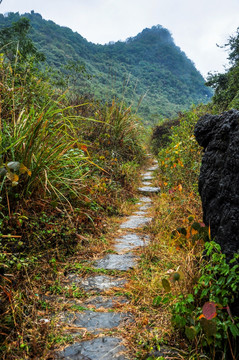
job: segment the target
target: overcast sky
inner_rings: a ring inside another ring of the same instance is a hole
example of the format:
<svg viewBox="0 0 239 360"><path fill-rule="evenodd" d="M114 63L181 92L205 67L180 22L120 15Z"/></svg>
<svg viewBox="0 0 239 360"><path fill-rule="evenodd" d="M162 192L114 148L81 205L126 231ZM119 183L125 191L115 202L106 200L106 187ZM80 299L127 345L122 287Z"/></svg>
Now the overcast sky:
<svg viewBox="0 0 239 360"><path fill-rule="evenodd" d="M160 24L170 30L176 43L195 64L198 69L205 77L209 71L224 71L224 66L227 62L227 53L222 49L218 48L216 44L222 45L226 43L229 36L234 34L239 24L239 0L228 0L224 1L216 0L4 0L0 1L0 13L5 13L10 11L24 13L33 10L39 13L46 19L50 19L60 25L69 27L79 33L89 41L96 43L104 44L110 41L126 40L128 37L135 36L145 28Z"/></svg>

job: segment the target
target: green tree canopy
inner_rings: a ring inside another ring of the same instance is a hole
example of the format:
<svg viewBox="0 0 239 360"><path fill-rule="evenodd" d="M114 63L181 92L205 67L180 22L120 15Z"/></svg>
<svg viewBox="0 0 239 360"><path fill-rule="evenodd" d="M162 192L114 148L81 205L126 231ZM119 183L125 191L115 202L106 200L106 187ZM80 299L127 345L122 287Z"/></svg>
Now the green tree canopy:
<svg viewBox="0 0 239 360"><path fill-rule="evenodd" d="M0 48L5 54L9 61L14 61L17 56L24 60L34 57L34 61L44 61L45 57L44 57L43 53L39 52L31 39L28 35L30 30L30 20L24 17L22 17L10 26L5 27L0 30Z"/></svg>
<svg viewBox="0 0 239 360"><path fill-rule="evenodd" d="M239 26L235 35L236 36L231 36L228 41L229 42L222 47L228 49L229 54L228 57L231 65L228 70L224 73L219 73L209 74L206 85L213 87L215 91L215 93L213 97L213 101L221 110L225 110L232 107L239 108Z"/></svg>

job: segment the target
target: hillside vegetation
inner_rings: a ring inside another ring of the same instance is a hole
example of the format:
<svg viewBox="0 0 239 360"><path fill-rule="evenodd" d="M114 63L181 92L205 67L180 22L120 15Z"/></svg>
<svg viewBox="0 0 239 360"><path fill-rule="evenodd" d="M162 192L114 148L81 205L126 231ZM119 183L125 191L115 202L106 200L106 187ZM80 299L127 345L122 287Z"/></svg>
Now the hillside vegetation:
<svg viewBox="0 0 239 360"><path fill-rule="evenodd" d="M43 296L58 296L63 294L73 302L83 296L76 286L64 291L59 282L59 274L66 275L74 256L85 264L80 271L85 274L90 271L86 261L100 254L107 254L120 217L129 213L136 200L139 172L145 162L149 136L133 108L128 105L133 101L128 94L133 88L137 101L148 89L145 124L156 115L171 114L194 101L193 96L201 101L206 96L203 80L192 64L174 44L168 31L160 27L145 30L137 36L124 42L104 46L91 44L70 30L45 21L36 13L26 15L34 23L30 34L29 20L14 13L0 19L0 23L5 26L0 31L0 216L0 315L0 352L4 360L52 359L55 349L75 340L64 335L53 319L50 323L40 322L55 312L54 303L49 307ZM233 106L238 109L239 34L229 40L231 66L226 73L213 75L208 81L215 89L215 95L208 105L193 106L190 110L180 114L156 128L151 146L159 164L159 172L154 182L161 187L161 194L154 198L153 222L148 229L153 240L142 251L139 267L133 270L126 295L134 307L137 320L127 335L136 360L155 359L162 344L175 347L184 360L235 360L238 356L239 321L230 310L238 292L239 284L238 254L233 264L227 264L217 244L210 240L210 231L202 222L202 214L197 185L202 153L194 138L193 131L196 121L206 112L217 113ZM43 61L45 57L54 68L54 73L46 69ZM123 79L128 79L130 68L131 80L123 85ZM135 82L141 75L143 80L135 87ZM136 71L144 69L144 76ZM162 93L161 88L166 88L168 92ZM181 101L172 103L178 97ZM34 36L38 43L33 43Z"/></svg>
<svg viewBox="0 0 239 360"><path fill-rule="evenodd" d="M65 27L60 26L51 21L44 20L41 15L33 12L24 16L30 20L32 28L30 34L38 50L43 53L55 73L55 81L58 87L70 86L73 91L79 94L86 94L100 100L109 101L113 98L123 99L128 105L133 104L135 110L139 106L139 113L144 119L145 123L157 122L160 118L175 115L178 111L188 109L192 104L207 103L211 96L211 90L204 85L204 80L193 64L174 42L172 37L168 30L159 25L149 29L145 29L136 36L128 39L124 42L119 41L105 45L97 45L89 42L80 35ZM0 15L0 28L10 26L13 21L19 20L19 14L9 13L7 17Z"/></svg>

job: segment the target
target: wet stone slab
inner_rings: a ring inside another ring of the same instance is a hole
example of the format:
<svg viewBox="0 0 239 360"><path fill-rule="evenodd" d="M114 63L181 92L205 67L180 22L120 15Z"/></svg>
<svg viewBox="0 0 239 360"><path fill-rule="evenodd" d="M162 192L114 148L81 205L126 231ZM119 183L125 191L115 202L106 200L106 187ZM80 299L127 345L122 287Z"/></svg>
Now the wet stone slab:
<svg viewBox="0 0 239 360"><path fill-rule="evenodd" d="M125 254L110 254L103 258L95 262L95 266L96 268L100 268L108 270L115 270L126 271L135 267L136 265L135 257L132 253L129 253Z"/></svg>
<svg viewBox="0 0 239 360"><path fill-rule="evenodd" d="M85 329L90 332L98 333L102 330L107 330L112 329L118 327L122 324L133 321L130 314L117 312L102 312L88 311L81 312L75 312L73 313L69 312L65 312L61 317L61 321L67 324L76 328Z"/></svg>
<svg viewBox="0 0 239 360"><path fill-rule="evenodd" d="M124 251L131 250L135 248L147 245L149 238L148 236L141 236L137 234L130 233L125 235L120 238L116 239L116 244L114 245L114 249L117 251Z"/></svg>
<svg viewBox="0 0 239 360"><path fill-rule="evenodd" d="M110 337L101 337L88 341L84 341L80 343L76 343L68 347L58 354L58 359L73 360L129 360L123 353L127 350L123 344L122 346L122 340L118 338Z"/></svg>
<svg viewBox="0 0 239 360"><path fill-rule="evenodd" d="M104 308L105 309L111 309L120 307L123 305L128 303L129 301L127 298L118 296L110 297L97 296L91 298L86 301L84 301L84 305L87 306L92 307L92 306L96 309Z"/></svg>
<svg viewBox="0 0 239 360"><path fill-rule="evenodd" d="M123 229L135 229L140 228L147 225L152 219L151 217L147 217L135 215L132 215L132 216L128 218L128 220L120 225L120 228Z"/></svg>
<svg viewBox="0 0 239 360"><path fill-rule="evenodd" d="M156 194L160 192L161 191L160 187L159 187L144 186L139 188L138 187L138 191L144 194Z"/></svg>

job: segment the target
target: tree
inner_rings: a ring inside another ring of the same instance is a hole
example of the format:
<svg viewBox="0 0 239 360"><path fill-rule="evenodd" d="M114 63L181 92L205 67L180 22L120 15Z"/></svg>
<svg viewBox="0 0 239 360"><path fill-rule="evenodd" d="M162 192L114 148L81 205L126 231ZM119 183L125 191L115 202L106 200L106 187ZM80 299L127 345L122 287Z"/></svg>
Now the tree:
<svg viewBox="0 0 239 360"><path fill-rule="evenodd" d="M14 22L11 26L0 29L0 48L5 54L7 58L10 62L14 62L17 57L24 61L34 57L34 62L44 61L46 56L37 50L33 42L28 35L30 28L30 23L29 19L22 17L18 21Z"/></svg>
<svg viewBox="0 0 239 360"><path fill-rule="evenodd" d="M206 85L211 86L215 91L213 98L213 103L217 105L220 110L225 110L232 107L239 108L239 28L238 28L235 36L231 36L228 41L229 42L222 47L227 48L229 52L228 59L230 60L231 66L225 73L209 73Z"/></svg>

